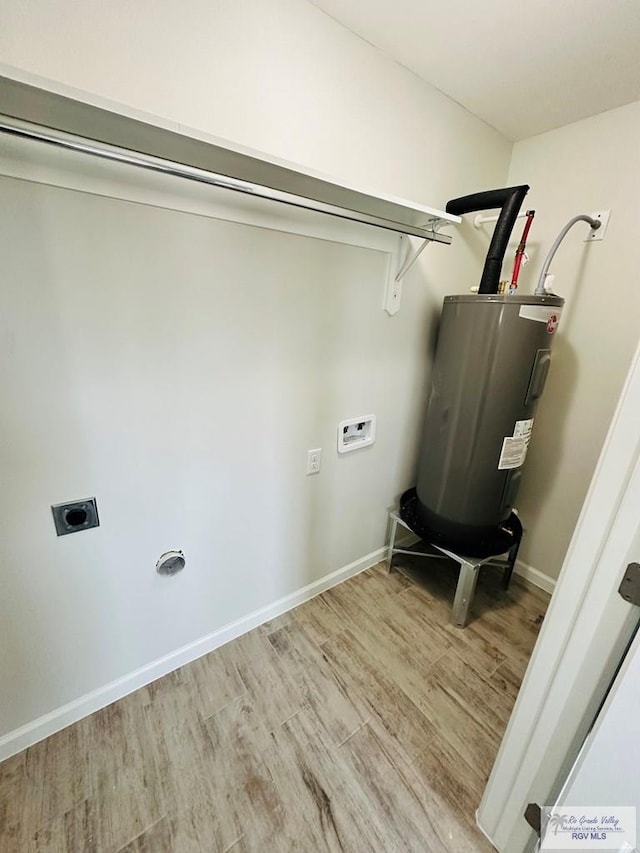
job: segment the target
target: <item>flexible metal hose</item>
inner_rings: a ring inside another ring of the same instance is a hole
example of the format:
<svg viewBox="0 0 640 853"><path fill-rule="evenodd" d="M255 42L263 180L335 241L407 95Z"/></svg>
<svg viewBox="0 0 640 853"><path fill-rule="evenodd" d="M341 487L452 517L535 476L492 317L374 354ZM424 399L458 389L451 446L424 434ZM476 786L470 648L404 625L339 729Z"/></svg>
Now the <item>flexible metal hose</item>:
<svg viewBox="0 0 640 853"><path fill-rule="evenodd" d="M544 262L534 294L538 296L545 295L544 283L551 263L556 252L567 233L574 225L581 221L585 221L590 225L592 229L597 230L601 225L601 221L593 218L586 214L582 214L574 217L565 225L556 238Z"/></svg>

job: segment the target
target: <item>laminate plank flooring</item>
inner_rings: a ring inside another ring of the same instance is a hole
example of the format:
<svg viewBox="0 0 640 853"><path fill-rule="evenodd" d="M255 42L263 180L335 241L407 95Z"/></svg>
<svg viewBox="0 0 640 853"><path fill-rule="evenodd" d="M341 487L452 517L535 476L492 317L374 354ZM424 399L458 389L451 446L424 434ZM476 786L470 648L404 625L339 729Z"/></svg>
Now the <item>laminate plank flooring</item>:
<svg viewBox="0 0 640 853"><path fill-rule="evenodd" d="M397 571L387 574L382 563L0 764L0 852L13 853L288 853L295 851L461 853L492 850L475 825L475 814L548 603L547 595L514 582L508 592L502 591L499 572L487 568L480 577L470 625L462 632L449 624L456 579L455 567L405 556Z"/></svg>

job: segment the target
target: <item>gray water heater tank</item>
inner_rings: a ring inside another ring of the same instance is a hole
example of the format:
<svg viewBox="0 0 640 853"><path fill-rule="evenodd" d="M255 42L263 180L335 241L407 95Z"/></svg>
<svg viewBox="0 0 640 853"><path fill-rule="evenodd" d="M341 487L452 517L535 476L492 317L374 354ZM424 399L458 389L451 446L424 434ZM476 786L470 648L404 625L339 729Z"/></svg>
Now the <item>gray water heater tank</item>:
<svg viewBox="0 0 640 853"><path fill-rule="evenodd" d="M423 525L449 547L463 549L467 544L472 554L474 544L491 534L511 513L519 485L537 405L543 390L550 365L551 351L564 300L556 296L532 296L481 294L445 297L439 331L417 481L417 510Z"/></svg>

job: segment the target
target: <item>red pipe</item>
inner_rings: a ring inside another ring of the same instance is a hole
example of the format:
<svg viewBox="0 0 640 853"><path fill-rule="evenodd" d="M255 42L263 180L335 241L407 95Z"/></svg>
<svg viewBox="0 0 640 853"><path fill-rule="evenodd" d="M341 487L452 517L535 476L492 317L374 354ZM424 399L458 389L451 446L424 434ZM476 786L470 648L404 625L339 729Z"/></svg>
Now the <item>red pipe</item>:
<svg viewBox="0 0 640 853"><path fill-rule="evenodd" d="M535 210L529 210L526 214L527 220L524 227L520 242L516 251L514 266L510 288L510 292L515 292L517 285L522 260L525 250L528 234L535 214Z"/></svg>

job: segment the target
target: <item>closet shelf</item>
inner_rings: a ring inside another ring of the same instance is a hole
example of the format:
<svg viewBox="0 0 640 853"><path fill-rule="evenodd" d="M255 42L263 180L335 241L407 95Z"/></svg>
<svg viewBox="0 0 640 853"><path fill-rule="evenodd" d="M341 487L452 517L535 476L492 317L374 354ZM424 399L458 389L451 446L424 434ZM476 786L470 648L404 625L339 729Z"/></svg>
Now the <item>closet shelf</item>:
<svg viewBox="0 0 640 853"><path fill-rule="evenodd" d="M439 210L401 199L349 186L299 167L168 122L90 96L3 66L0 70L0 131L92 155L245 193L444 244L451 243L451 236L440 233L438 229L445 223L459 223L460 218Z"/></svg>

